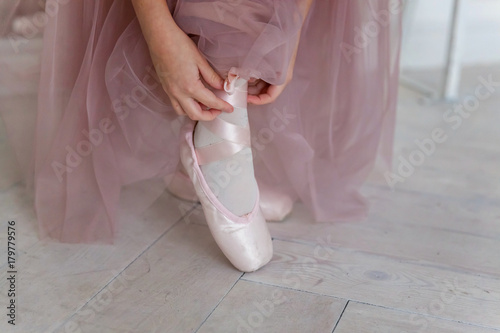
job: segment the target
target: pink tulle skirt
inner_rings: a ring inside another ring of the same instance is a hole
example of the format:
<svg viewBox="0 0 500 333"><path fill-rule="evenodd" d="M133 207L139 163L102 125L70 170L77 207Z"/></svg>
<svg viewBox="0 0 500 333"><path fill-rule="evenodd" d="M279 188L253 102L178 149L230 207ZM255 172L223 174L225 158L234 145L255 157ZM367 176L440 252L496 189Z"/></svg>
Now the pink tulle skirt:
<svg viewBox="0 0 500 333"><path fill-rule="evenodd" d="M358 191L376 163L387 169L390 164L396 107L401 1L381 0L344 0L314 1L302 29L298 1L261 0L257 1L206 1L180 0L168 2L175 21L195 42L214 68L224 77L231 70L245 78L256 77L273 84L282 84L299 34L300 40L293 78L277 101L267 106L248 106L257 181L303 202L317 221L340 221L360 219L367 215L367 202ZM31 67L16 66L17 57L1 60L2 76L0 83L11 101L23 102L23 88L38 83L37 68L40 68L37 112L15 112L12 104L0 105L0 111L26 182L33 191L35 208L41 235L67 242L111 241L119 228L118 210L122 189L129 188L133 201L152 202L164 188L163 178L176 171L179 160L179 130L186 118L177 116L159 83L130 0L65 1L47 1L42 50L40 65L35 60ZM8 40L19 48L19 55L36 52L36 47L7 33Z"/></svg>

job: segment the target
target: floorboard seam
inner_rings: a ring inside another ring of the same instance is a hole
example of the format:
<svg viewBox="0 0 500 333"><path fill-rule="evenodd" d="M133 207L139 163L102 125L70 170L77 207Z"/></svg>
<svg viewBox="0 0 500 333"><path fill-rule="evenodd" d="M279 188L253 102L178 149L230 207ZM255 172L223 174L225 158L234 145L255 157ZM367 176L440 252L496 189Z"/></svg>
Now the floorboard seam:
<svg viewBox="0 0 500 333"><path fill-rule="evenodd" d="M259 284L266 286L269 286L283 289L288 290L305 293L310 294L315 296L319 296L337 299L338 300L349 300L346 298L333 295L329 295L311 291L307 290L298 289L281 285L274 284L265 282L246 279L242 277L241 281L249 282Z"/></svg>
<svg viewBox="0 0 500 333"><path fill-rule="evenodd" d="M248 282L256 283L269 286L306 293L318 296L329 297L341 300L346 300L349 302L353 302L367 305L385 309L390 310L397 311L409 314L413 314L418 315L425 317L432 318L439 320L444 320L474 327L489 329L500 331L500 327L498 328L491 326L485 326L480 324L467 322L448 318L440 317L434 315L411 311L404 309L397 308L380 305L354 299L347 299L344 297L333 295L329 295L311 291L307 290L297 289L277 284L270 283L259 281L252 280L242 277L241 280Z"/></svg>
<svg viewBox="0 0 500 333"><path fill-rule="evenodd" d="M240 282L241 278L245 273L242 273L240 276L223 296L219 301L214 307L212 310L203 321L196 330L195 333L197 333L199 330L210 317L215 310L217 309L220 304L230 292L238 282L239 280Z"/></svg>
<svg viewBox="0 0 500 333"><path fill-rule="evenodd" d="M350 301L351 300L347 300L346 304L343 309L334 327L332 331L332 333L334 333L334 332L338 325L348 305Z"/></svg>
<svg viewBox="0 0 500 333"><path fill-rule="evenodd" d="M500 331L500 327L486 326L480 324L457 320L452 319L443 317L440 317L430 314L415 312L404 309L391 307L380 305L370 303L353 299L351 299L348 301L370 306L396 311L409 314L413 314L428 318L432 318L438 320L442 320L450 322L458 323L464 325L479 328L492 329L490 330Z"/></svg>
<svg viewBox="0 0 500 333"><path fill-rule="evenodd" d="M421 267L428 267L448 272L459 273L475 277L480 273L482 277L485 277L492 280L500 280L500 276L489 271L477 271L470 268L432 261L425 259L414 258L380 253L370 252L365 250L349 247L343 247L327 246L312 242L304 241L300 241L293 239L288 239L273 237L273 241L275 240L288 243L297 244L313 247L318 245L332 250L337 250L343 252L351 252L358 253L370 256L381 257Z"/></svg>
<svg viewBox="0 0 500 333"><path fill-rule="evenodd" d="M139 258L146 252L163 237L182 221L186 215L190 214L196 207L195 205L183 215L175 222L169 227L159 236L133 259L133 260L114 276L100 289L94 294L81 306L74 311L74 313L65 320L63 320L61 324L54 329L54 332L60 329L68 322L81 310L96 297L121 274Z"/></svg>

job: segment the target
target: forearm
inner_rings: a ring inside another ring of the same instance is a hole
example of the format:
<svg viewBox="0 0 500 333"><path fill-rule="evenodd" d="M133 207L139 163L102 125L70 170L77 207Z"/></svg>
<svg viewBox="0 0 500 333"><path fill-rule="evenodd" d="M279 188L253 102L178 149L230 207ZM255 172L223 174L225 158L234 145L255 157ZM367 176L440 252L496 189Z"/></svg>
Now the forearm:
<svg viewBox="0 0 500 333"><path fill-rule="evenodd" d="M139 22L141 27L142 32L151 52L154 53L162 53L166 51L171 47L174 47L175 43L174 36L181 30L179 28L173 19L167 4L165 0L131 0Z"/></svg>
<svg viewBox="0 0 500 333"><path fill-rule="evenodd" d="M168 96L176 113L180 115L187 115L193 120L202 120L206 121L213 120L221 111L232 112L233 108L230 104L219 98L205 86L205 83L215 89L223 89L223 80L212 68L200 52L195 44L177 25L173 19L167 4L165 0L131 0L140 24L143 35L148 45L152 61L164 90ZM210 110L202 110L200 105L206 106Z"/></svg>

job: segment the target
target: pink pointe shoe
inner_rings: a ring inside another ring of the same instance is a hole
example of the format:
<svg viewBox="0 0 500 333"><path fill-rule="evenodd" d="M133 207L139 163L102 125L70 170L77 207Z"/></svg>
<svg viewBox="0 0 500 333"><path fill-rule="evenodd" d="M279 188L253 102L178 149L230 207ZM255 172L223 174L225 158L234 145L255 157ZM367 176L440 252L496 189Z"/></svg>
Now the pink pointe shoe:
<svg viewBox="0 0 500 333"><path fill-rule="evenodd" d="M293 208L294 203L292 199L287 195L276 190L264 184L259 185L260 193L260 207L262 212L264 216L267 221L283 221L291 212Z"/></svg>
<svg viewBox="0 0 500 333"><path fill-rule="evenodd" d="M166 185L167 190L174 196L180 199L191 202L199 202L199 200L195 190L193 184L190 179L181 163L179 163L176 172L163 178Z"/></svg>
<svg viewBox="0 0 500 333"><path fill-rule="evenodd" d="M196 123L190 121L181 129L181 136L180 155L181 161L191 180L204 212L208 226L216 242L229 261L239 270L245 272L253 272L266 264L271 260L273 253L272 240L265 220L259 205L259 194L251 212L242 216L238 216L226 209L211 190L206 181L200 167L200 163L208 163L216 159L222 159L237 152L240 147L248 145L250 136L249 128L237 126L218 118L214 120L203 125L208 126L212 132L225 140L219 143L199 148L194 148L193 135ZM246 103L246 92L244 99Z"/></svg>
<svg viewBox="0 0 500 333"><path fill-rule="evenodd" d="M289 196L274 189L264 184L259 184L260 201L260 208L266 221L283 221L292 211L294 202ZM176 197L186 201L195 202L199 202L199 200L193 185L189 177L185 172L184 168L181 163L176 172L164 178L168 191Z"/></svg>

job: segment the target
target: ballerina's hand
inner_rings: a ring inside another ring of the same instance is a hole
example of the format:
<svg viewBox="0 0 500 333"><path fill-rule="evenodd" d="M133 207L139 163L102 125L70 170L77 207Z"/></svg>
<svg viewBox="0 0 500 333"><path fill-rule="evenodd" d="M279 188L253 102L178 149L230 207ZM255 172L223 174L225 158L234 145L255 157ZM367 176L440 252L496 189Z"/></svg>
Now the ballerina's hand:
<svg viewBox="0 0 500 333"><path fill-rule="evenodd" d="M299 39L297 39L295 50L290 60L285 81L285 83L280 85L272 85L260 79L250 79L248 86L248 96L247 101L249 104L260 105L268 104L274 102L280 95L284 90L288 83L292 80L297 53L299 44ZM311 0L306 0L309 1L309 5Z"/></svg>
<svg viewBox="0 0 500 333"><path fill-rule="evenodd" d="M262 80L258 79L259 80L250 80L248 88L248 97L247 99L248 103L256 105L262 105L271 103L275 101L278 97L284 90L289 81L288 79L283 85L272 85Z"/></svg>
<svg viewBox="0 0 500 333"><path fill-rule="evenodd" d="M199 120L208 121L212 120L222 112L232 112L233 108L229 103L215 96L215 94L205 86L204 82L216 89L223 89L223 80L212 68L200 52L194 43L180 28L174 35L170 34L168 43L158 43L156 47L150 48L152 59L163 88L169 97L173 107L178 115L186 115L193 120Z"/></svg>
<svg viewBox="0 0 500 333"><path fill-rule="evenodd" d="M248 86L248 96L247 101L249 104L260 105L268 104L274 102L284 90L288 83L292 80L295 60L295 55L294 55L288 69L287 76L284 84L278 85L272 85L260 79L250 79Z"/></svg>

